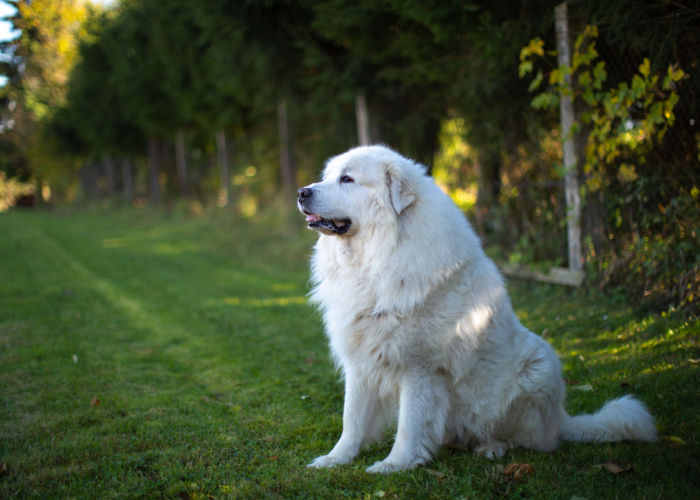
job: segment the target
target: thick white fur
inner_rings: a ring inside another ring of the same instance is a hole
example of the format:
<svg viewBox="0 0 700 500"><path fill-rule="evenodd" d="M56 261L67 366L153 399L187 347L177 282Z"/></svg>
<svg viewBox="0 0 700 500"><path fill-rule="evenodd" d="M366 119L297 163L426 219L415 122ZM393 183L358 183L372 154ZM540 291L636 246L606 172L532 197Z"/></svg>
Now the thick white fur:
<svg viewBox="0 0 700 500"><path fill-rule="evenodd" d="M653 440L657 437L653 419L642 403L630 396L610 401L596 414L571 417L564 410L565 388L558 358L549 344L520 324L513 311L500 272L482 250L480 242L462 213L425 173L425 168L380 145L353 149L328 161L322 181L306 187L314 194L305 210L329 219L350 218L352 227L342 236L322 231L312 258L313 300L322 310L333 356L342 370L346 384L342 435L332 451L309 464L313 467L325 467L352 462L364 444L381 438L388 424L399 420L394 444L389 456L366 469L370 472L391 472L426 463L442 443L456 441L473 444L478 453L490 458L502 456L510 447L522 446L539 450L554 450L560 439L588 441ZM344 175L350 176L354 182L338 181Z"/></svg>

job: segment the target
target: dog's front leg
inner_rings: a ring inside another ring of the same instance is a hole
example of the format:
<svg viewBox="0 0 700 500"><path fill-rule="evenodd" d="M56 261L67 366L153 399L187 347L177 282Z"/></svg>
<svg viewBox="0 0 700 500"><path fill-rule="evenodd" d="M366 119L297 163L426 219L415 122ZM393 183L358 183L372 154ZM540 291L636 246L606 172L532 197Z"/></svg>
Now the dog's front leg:
<svg viewBox="0 0 700 500"><path fill-rule="evenodd" d="M394 444L390 453L385 459L370 466L367 471L373 473L384 473L408 469L427 462L431 459L433 452L439 447L443 440L449 400L444 380L440 377L416 369L402 377L401 383L399 415L397 432Z"/></svg>
<svg viewBox="0 0 700 500"><path fill-rule="evenodd" d="M310 463L309 467L323 468L351 462L356 456L370 433L374 423L375 415L378 405L377 392L358 379L352 372L345 371L345 395L343 417L343 430L340 438L328 455L320 456Z"/></svg>

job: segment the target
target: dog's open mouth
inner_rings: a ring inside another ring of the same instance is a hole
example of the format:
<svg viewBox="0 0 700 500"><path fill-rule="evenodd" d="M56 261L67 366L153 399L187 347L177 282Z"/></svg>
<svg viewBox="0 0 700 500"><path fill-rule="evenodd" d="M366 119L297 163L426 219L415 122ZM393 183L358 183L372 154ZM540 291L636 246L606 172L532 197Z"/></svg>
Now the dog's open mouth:
<svg viewBox="0 0 700 500"><path fill-rule="evenodd" d="M306 215L305 219L308 224L308 227L313 228L324 229L335 234L343 234L347 232L351 225L351 221L348 219L325 219L316 214L304 212Z"/></svg>

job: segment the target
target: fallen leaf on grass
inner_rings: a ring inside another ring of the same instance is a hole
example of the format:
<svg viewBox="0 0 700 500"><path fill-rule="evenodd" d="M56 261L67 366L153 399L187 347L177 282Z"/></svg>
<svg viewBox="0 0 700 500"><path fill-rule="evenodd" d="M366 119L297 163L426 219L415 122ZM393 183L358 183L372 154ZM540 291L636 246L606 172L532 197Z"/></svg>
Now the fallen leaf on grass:
<svg viewBox="0 0 700 500"><path fill-rule="evenodd" d="M446 477L446 474L436 470L427 468L425 469L427 473L438 478L438 479L442 479Z"/></svg>
<svg viewBox="0 0 700 500"><path fill-rule="evenodd" d="M662 436L663 439L667 442L673 445L679 446L683 446L687 443L684 440L677 436L669 435L671 436Z"/></svg>
<svg viewBox="0 0 700 500"><path fill-rule="evenodd" d="M632 472L634 470L631 466L624 467L612 461L608 461L607 463L594 465L593 468L601 469L606 470L611 473L615 475L619 475L619 474L628 472Z"/></svg>
<svg viewBox="0 0 700 500"><path fill-rule="evenodd" d="M100 400L96 397L93 397L90 402L90 406L92 407L96 407L100 405L101 404Z"/></svg>
<svg viewBox="0 0 700 500"><path fill-rule="evenodd" d="M524 463L512 463L506 467L503 472L503 476L512 476L513 480L518 481L527 481L534 471L534 468L530 464Z"/></svg>
<svg viewBox="0 0 700 500"><path fill-rule="evenodd" d="M589 392L593 391L593 388L591 384L587 383L586 384L576 385L577 386L572 386L571 389L574 390L585 392Z"/></svg>

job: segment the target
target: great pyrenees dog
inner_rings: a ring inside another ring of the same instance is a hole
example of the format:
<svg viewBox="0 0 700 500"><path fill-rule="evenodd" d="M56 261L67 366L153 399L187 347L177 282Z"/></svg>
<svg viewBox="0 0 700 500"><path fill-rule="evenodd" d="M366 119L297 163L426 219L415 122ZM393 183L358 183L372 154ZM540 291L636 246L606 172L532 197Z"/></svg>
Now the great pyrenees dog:
<svg viewBox="0 0 700 500"><path fill-rule="evenodd" d="M560 440L608 442L627 439L650 441L657 437L653 419L642 402L628 395L608 402L596 414L571 416L564 410L565 390L560 362L549 344L521 324L513 312L500 272L483 251L480 242L462 213L432 180L422 166L383 146L364 146L329 159L321 181L298 190L298 207L306 216L307 225L320 233L311 261L313 289L310 298L322 311L332 353L344 376L345 392L342 435L329 454L315 458L310 467L329 467L353 461L364 444L381 439L388 426L397 420L396 438L389 456L367 468L368 472L383 473L407 469L426 463L442 444L456 442L472 445L477 453L491 459L502 456L510 447L520 446L544 451L556 449Z"/></svg>

